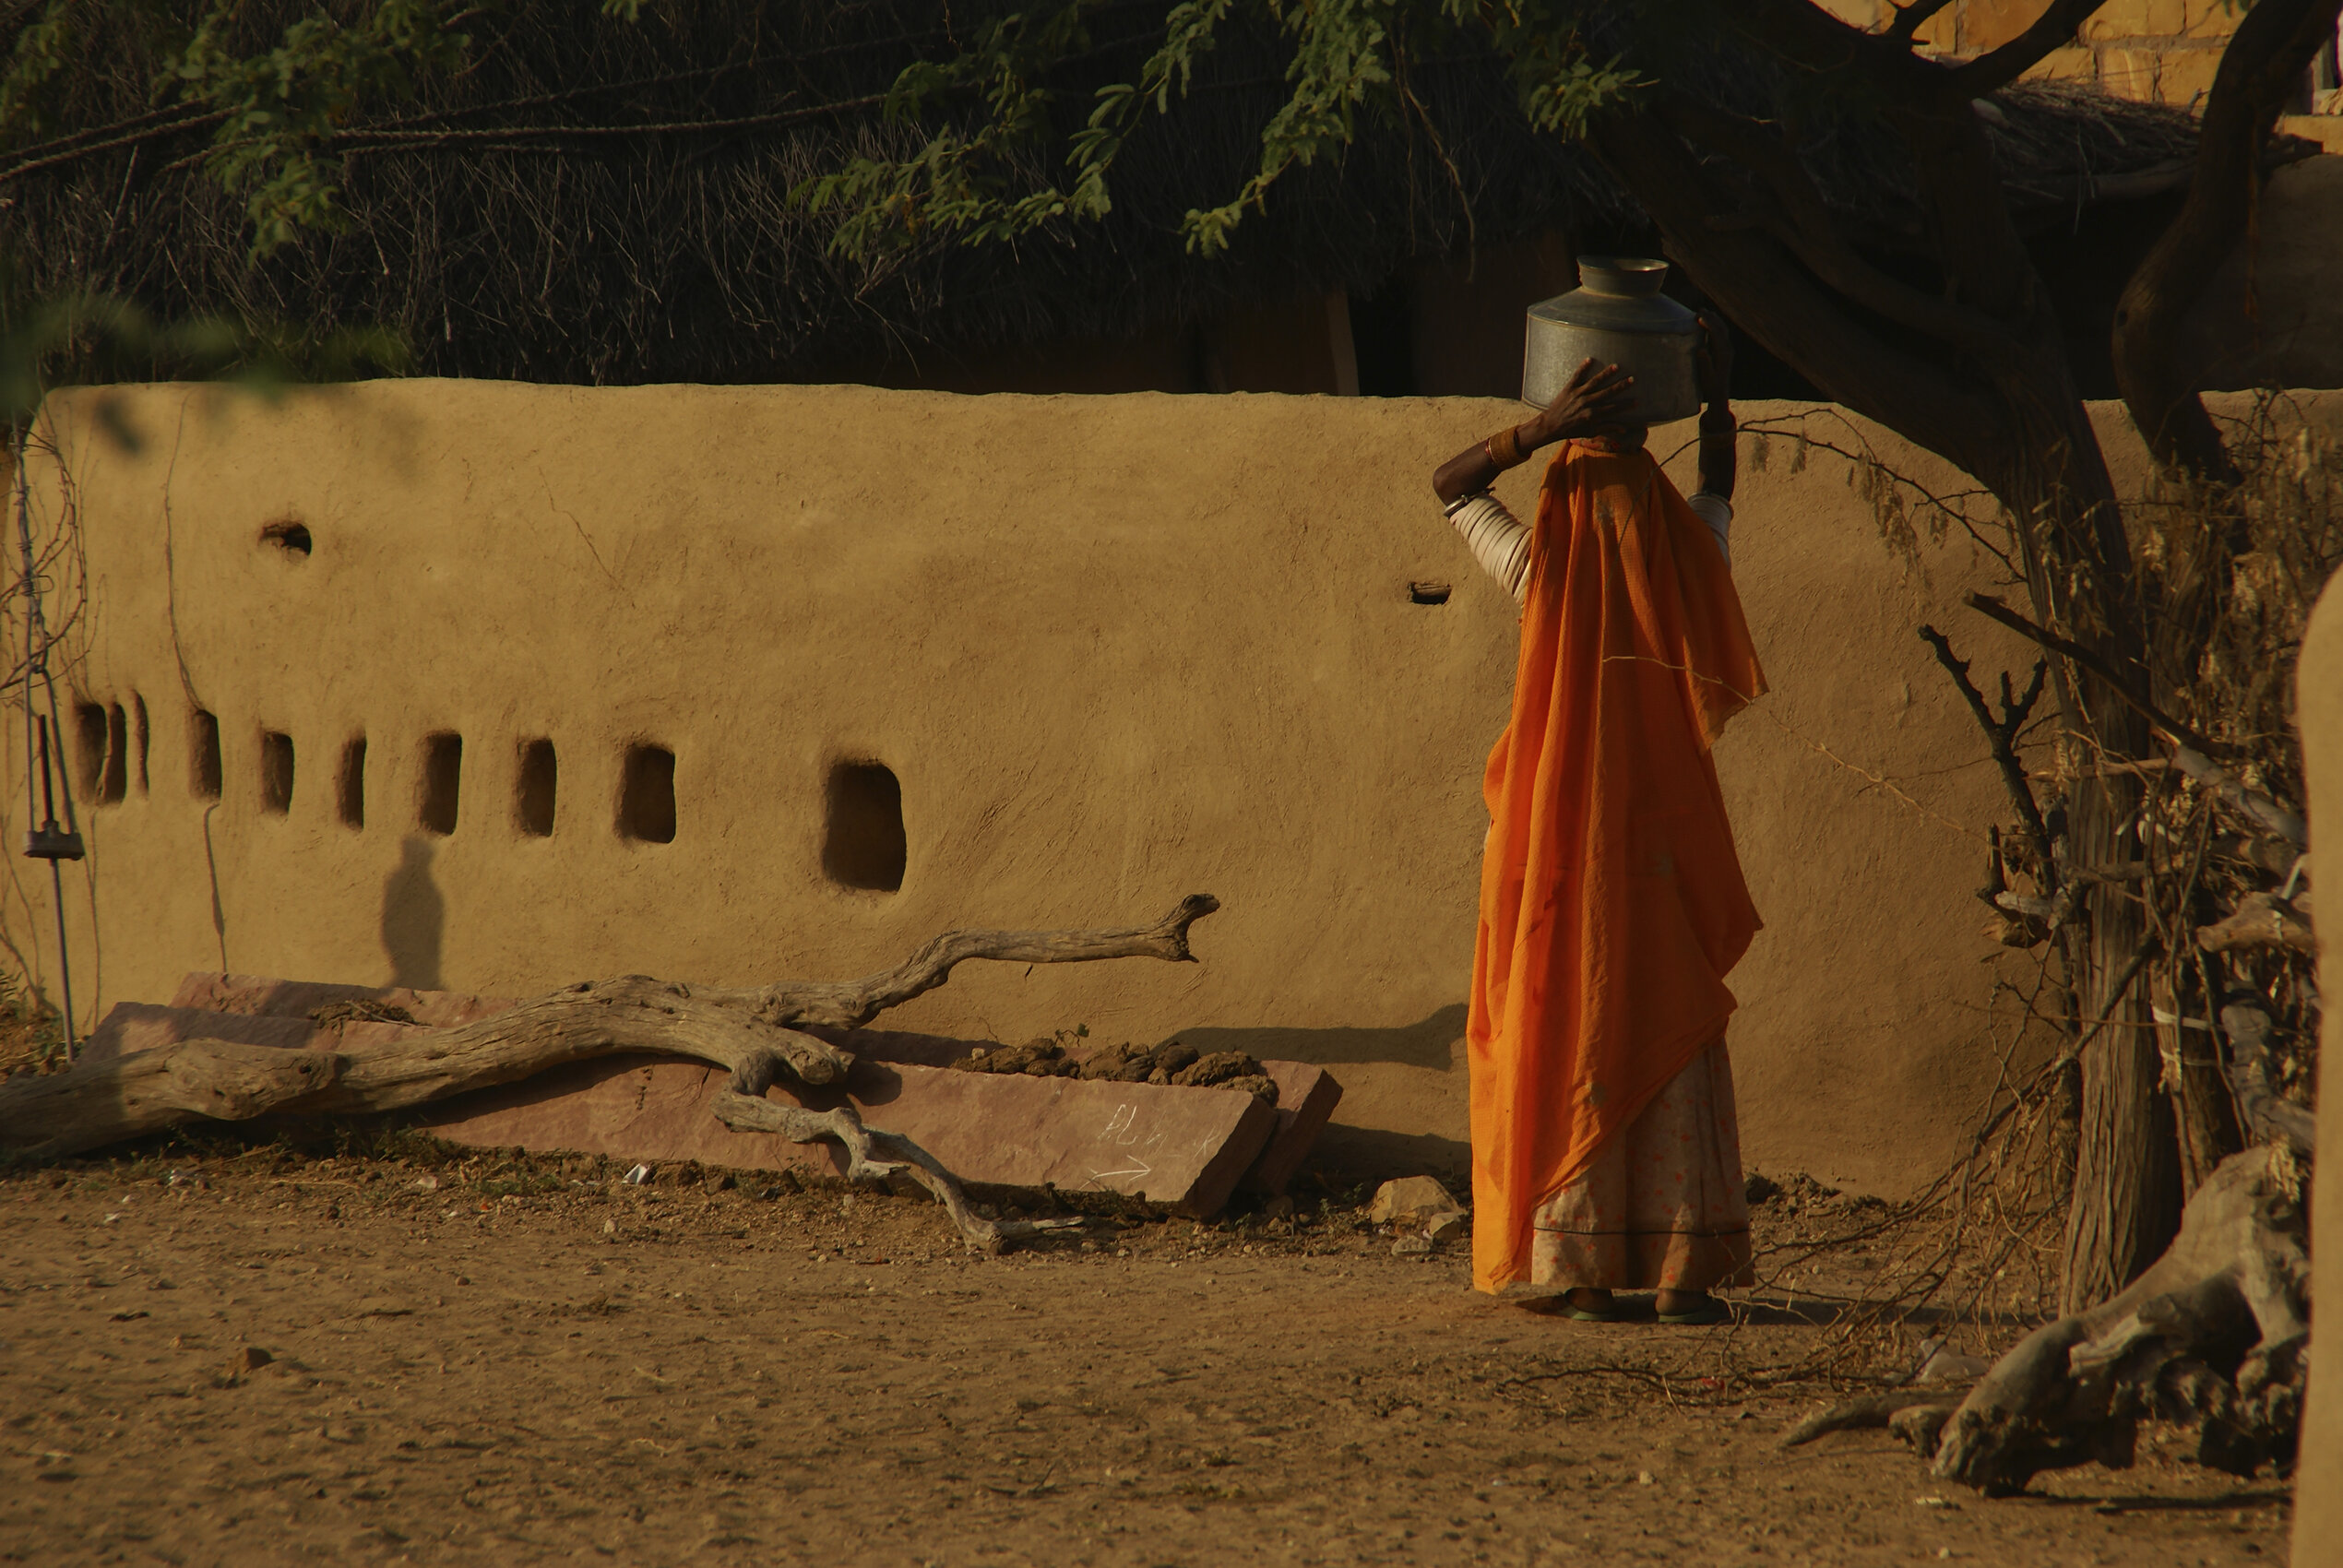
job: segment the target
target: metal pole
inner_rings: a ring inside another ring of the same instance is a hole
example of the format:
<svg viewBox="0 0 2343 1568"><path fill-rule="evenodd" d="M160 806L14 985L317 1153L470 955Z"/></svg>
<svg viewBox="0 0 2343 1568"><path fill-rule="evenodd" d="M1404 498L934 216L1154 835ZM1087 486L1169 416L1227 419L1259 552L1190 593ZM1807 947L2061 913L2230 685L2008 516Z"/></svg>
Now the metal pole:
<svg viewBox="0 0 2343 1568"><path fill-rule="evenodd" d="M73 1058L76 1045L65 921L63 906L61 867L59 860L52 856L53 897L59 938L59 971L62 994L65 1043L69 1062ZM40 754L41 790L44 810L44 829L54 830L54 821L51 778L50 719L44 717L40 722ZM71 793L67 790L68 811Z"/></svg>

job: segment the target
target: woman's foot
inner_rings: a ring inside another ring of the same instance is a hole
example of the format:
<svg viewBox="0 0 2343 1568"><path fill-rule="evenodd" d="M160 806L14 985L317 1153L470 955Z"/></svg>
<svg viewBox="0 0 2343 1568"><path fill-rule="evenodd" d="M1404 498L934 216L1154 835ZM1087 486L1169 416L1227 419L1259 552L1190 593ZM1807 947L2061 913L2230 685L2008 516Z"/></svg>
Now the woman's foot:
<svg viewBox="0 0 2343 1568"><path fill-rule="evenodd" d="M1616 1317L1616 1304L1612 1292L1607 1289L1574 1288L1564 1292L1561 1300L1564 1314L1576 1321L1588 1322L1611 1322Z"/></svg>
<svg viewBox="0 0 2343 1568"><path fill-rule="evenodd" d="M1723 1304L1705 1292L1661 1289L1657 1294L1655 1304L1658 1320L1663 1324L1710 1324L1722 1321L1727 1314Z"/></svg>

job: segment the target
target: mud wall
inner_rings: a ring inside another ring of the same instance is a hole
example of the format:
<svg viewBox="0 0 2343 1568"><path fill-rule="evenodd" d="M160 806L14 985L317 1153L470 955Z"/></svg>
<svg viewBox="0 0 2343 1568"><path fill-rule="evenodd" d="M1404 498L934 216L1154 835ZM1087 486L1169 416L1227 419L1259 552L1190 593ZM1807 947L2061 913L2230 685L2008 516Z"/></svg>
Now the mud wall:
<svg viewBox="0 0 2343 1568"><path fill-rule="evenodd" d="M513 993L619 971L729 983L866 973L947 927L1112 925L1155 917L1193 889L1226 902L1197 932L1198 966L971 967L895 1017L902 1027L1017 1039L1078 1023L1111 1039L1172 1034L1333 1064L1350 1089L1330 1148L1357 1160L1453 1169L1464 1157L1462 1025L1483 816L1479 778L1505 714L1515 634L1511 605L1477 574L1428 494L1432 466L1518 412L1502 401L1246 396L961 397L847 387L587 389L414 380L304 394L274 404L172 386L55 399L34 505L44 530L77 507L83 564L59 564L57 602L81 601L69 671L89 857L66 887L77 1012L168 995L183 970L213 968ZM1992 980L2024 964L1980 935L1984 828L2005 810L1965 712L1913 631L1933 619L1990 673L2030 661L1956 600L2003 573L1960 532L1891 551L1845 459L1782 431L1878 454L1941 494L1964 487L1944 466L1835 412L1747 406L1774 436L1747 436L1734 565L1775 690L1726 737L1719 760L1766 931L1732 980L1743 1004L1732 1036L1750 1164L1889 1194L1939 1168L2015 1043ZM0 932L53 992L55 962L45 874L11 858ZM1656 435L1689 488L1687 429ZM1536 476L1520 470L1505 490L1527 512Z"/></svg>
<svg viewBox="0 0 2343 1568"><path fill-rule="evenodd" d="M2310 799L2312 884L2314 888L2343 887L2343 837L2332 826L2343 822L2343 586L2329 585L2316 612L2297 669L2298 708ZM2333 1562L2336 1541L2343 1537L2343 1367L2330 1350L2323 1366L2314 1353L2297 1474L2293 1562L2304 1565ZM2314 1164L2313 1203L2313 1301L2343 1302L2343 1160L2333 1152L2343 1148L2343 1092L2338 1092L2336 1063L2343 1061L2343 1008L2328 1007L2324 1014L2317 1138L2327 1158ZM2343 994L2343 924L2330 917L2322 926L2320 991L2327 998ZM2325 1349L2314 1323L2313 1338Z"/></svg>

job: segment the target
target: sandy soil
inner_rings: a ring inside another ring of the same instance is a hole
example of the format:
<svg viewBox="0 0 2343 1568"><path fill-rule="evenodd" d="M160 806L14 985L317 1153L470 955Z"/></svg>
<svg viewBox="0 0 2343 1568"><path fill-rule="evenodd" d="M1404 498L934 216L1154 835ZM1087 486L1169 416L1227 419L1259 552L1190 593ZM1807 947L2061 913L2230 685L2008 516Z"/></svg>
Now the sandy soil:
<svg viewBox="0 0 2343 1568"><path fill-rule="evenodd" d="M222 1144L0 1177L0 1560L65 1562L842 1562L863 1564L1579 1563L1596 1561L2227 1564L2284 1560L2286 1489L2201 1472L2150 1441L2136 1469L2046 1477L2028 1497L1992 1503L1941 1487L1884 1433L1847 1433L1785 1454L1778 1436L1819 1391L1745 1396L1701 1381L1736 1358L1786 1359L1818 1331L1779 1313L1731 1331L1571 1324L1475 1296L1456 1253L1403 1260L1346 1210L1294 1223L1132 1221L1059 1249L981 1261L962 1256L932 1205L834 1188L784 1193L620 1183L584 1163L465 1161L409 1143L362 1158Z"/></svg>

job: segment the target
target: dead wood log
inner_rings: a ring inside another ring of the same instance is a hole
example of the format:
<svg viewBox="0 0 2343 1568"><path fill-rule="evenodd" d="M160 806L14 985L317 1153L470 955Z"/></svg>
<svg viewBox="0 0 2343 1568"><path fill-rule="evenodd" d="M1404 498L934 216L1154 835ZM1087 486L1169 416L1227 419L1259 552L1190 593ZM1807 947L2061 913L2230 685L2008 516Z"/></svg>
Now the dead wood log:
<svg viewBox="0 0 2343 1568"><path fill-rule="evenodd" d="M2284 946L2301 953L2317 952L2316 934L2300 898L2290 901L2270 892L2256 892L2243 898L2235 911L2217 923L2196 928L2197 946L2211 953L2259 946Z"/></svg>
<svg viewBox="0 0 2343 1568"><path fill-rule="evenodd" d="M2308 1336L2309 1263L2301 1163L2289 1146L2259 1146L2225 1160L2186 1206L2179 1236L2162 1256L2123 1292L2099 1307L2050 1323L2013 1348L1953 1409L1940 1392L1917 1389L1870 1397L1806 1418L1790 1435L1795 1442L1843 1428L1886 1425L1933 1461L1934 1474L1997 1496L2021 1491L2038 1472L2093 1462L2118 1468L2130 1466L2137 1422L2152 1415L2197 1427L2199 1462L2235 1474L2250 1474L2266 1461L2290 1469L2297 1442Z"/></svg>
<svg viewBox="0 0 2343 1568"><path fill-rule="evenodd" d="M2219 1016L2221 1030L2232 1047L2229 1078L2241 1115L2255 1137L2285 1145L2303 1159L2315 1154L2315 1117L2310 1110L2282 1098L2269 1073L2269 1047L2276 1029L2276 1015L2266 997L2248 988L2238 988L2224 999Z"/></svg>
<svg viewBox="0 0 2343 1568"><path fill-rule="evenodd" d="M975 1216L948 1171L908 1139L863 1125L850 1106L815 1112L763 1099L784 1075L813 1087L839 1083L855 1062L851 1052L789 1027L796 1022L857 1028L888 1008L942 985L957 964L976 957L1030 963L1141 956L1189 962L1188 928L1219 906L1210 896L1192 895L1164 919L1148 926L1105 931L945 932L896 968L840 985L788 981L750 991L701 988L639 976L577 984L459 1028L405 1027L383 1015L351 1012L319 1021L329 1028L364 1022L368 1036L330 1049L282 1050L201 1037L107 1061L82 1061L62 1074L0 1080L0 1159L51 1160L193 1122L242 1122L264 1115L367 1114L404 1110L580 1061L635 1052L687 1057L729 1069L733 1079L715 1109L735 1129L774 1132L799 1143L835 1138L848 1150L850 1179L908 1178L934 1192L970 1243L985 1249L1053 1226L1049 1222L1000 1225Z"/></svg>

